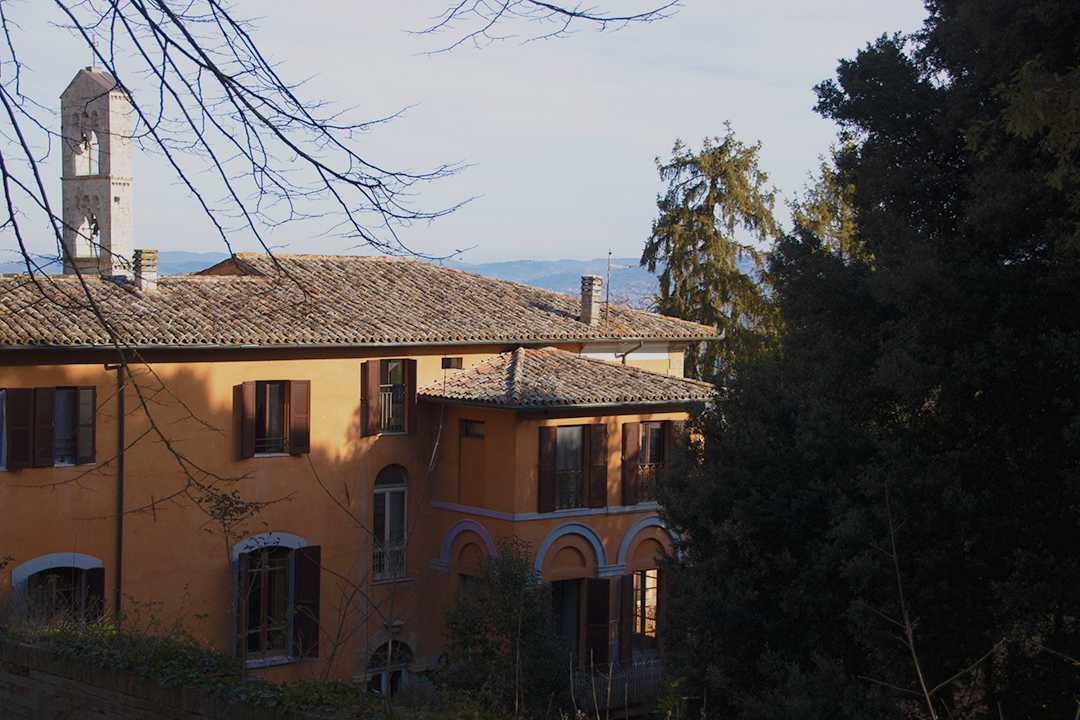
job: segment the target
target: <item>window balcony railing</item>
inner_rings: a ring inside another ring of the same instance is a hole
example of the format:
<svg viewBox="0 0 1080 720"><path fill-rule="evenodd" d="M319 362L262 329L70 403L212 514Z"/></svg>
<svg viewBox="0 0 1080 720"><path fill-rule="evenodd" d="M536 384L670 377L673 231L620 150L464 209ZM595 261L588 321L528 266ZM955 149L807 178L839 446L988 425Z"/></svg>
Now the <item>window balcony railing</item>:
<svg viewBox="0 0 1080 720"><path fill-rule="evenodd" d="M405 432L405 411L404 394L400 386L383 386L380 392L379 402L380 428L381 432Z"/></svg>
<svg viewBox="0 0 1080 720"><path fill-rule="evenodd" d="M373 553L372 570L372 580L376 582L405 577L406 573L406 541L394 543L376 543Z"/></svg>
<svg viewBox="0 0 1080 720"><path fill-rule="evenodd" d="M639 466L639 502L653 502L658 500L658 493L660 478L665 466L662 462L653 464L647 464Z"/></svg>
<svg viewBox="0 0 1080 720"><path fill-rule="evenodd" d="M283 453L287 451L287 438L283 437L256 437L254 444L254 452L257 454L264 454Z"/></svg>
<svg viewBox="0 0 1080 720"><path fill-rule="evenodd" d="M556 509L564 509L584 507L584 472L580 469L573 470L556 470Z"/></svg>

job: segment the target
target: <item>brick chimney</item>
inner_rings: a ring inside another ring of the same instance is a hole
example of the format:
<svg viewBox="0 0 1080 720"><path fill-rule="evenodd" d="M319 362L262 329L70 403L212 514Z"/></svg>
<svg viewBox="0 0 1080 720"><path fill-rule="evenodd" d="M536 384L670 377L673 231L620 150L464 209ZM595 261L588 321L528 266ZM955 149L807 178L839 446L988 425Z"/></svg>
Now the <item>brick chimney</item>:
<svg viewBox="0 0 1080 720"><path fill-rule="evenodd" d="M137 289L145 293L151 293L156 290L158 278L158 250L136 249L134 256L134 268L135 282Z"/></svg>
<svg viewBox="0 0 1080 720"><path fill-rule="evenodd" d="M598 325L600 320L600 298L603 281L600 276L592 275L582 275L581 280L581 321L591 326Z"/></svg>

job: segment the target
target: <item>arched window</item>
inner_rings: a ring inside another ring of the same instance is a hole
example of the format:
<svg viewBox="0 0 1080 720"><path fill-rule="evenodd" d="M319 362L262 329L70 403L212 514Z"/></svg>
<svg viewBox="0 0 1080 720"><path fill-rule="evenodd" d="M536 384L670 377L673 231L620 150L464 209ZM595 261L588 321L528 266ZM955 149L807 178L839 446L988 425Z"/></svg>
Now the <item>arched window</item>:
<svg viewBox="0 0 1080 720"><path fill-rule="evenodd" d="M386 696L392 696L408 683L408 668L413 659L412 649L402 641L394 641L382 645L370 655L368 666L368 678L367 689L371 692Z"/></svg>
<svg viewBox="0 0 1080 720"><path fill-rule="evenodd" d="M13 569L11 573L11 583L17 597L23 599L22 608L29 619L45 623L61 621L76 621L97 622L103 618L105 609L105 578L101 562L92 557L75 553L57 553L36 558Z"/></svg>
<svg viewBox="0 0 1080 720"><path fill-rule="evenodd" d="M264 666L294 661L297 657L318 657L321 554L319 546L307 546L301 538L277 533L267 533L247 540L234 547L237 576L237 608L236 643L237 657L243 658L249 666Z"/></svg>
<svg viewBox="0 0 1080 720"><path fill-rule="evenodd" d="M397 465L391 465L382 469L376 477L373 502L373 521L372 525L373 543L372 580L376 582L405 577L407 536L406 518L407 498L407 477L403 468Z"/></svg>

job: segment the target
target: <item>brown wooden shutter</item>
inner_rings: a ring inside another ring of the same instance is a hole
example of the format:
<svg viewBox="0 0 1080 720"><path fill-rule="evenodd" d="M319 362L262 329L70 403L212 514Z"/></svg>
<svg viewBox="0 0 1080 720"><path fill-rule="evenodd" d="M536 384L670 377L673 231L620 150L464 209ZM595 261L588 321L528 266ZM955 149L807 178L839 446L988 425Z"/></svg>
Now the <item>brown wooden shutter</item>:
<svg viewBox="0 0 1080 720"><path fill-rule="evenodd" d="M634 613L633 572L622 576L621 581L620 598L619 637L618 644L619 662L624 666L631 665L633 658L633 643L632 643L635 620Z"/></svg>
<svg viewBox="0 0 1080 720"><path fill-rule="evenodd" d="M417 398L417 362L414 358L405 360L406 384L405 390L406 396L406 417L407 429L409 433L415 434L417 430L417 414L416 410Z"/></svg>
<svg viewBox="0 0 1080 720"><path fill-rule="evenodd" d="M240 453L242 458L249 458L255 455L256 397L256 382L250 381L242 383L241 394L241 440Z"/></svg>
<svg viewBox="0 0 1080 720"><path fill-rule="evenodd" d="M94 464L96 457L96 429L95 425L96 405L96 386L78 387L78 419L76 441L76 464Z"/></svg>
<svg viewBox="0 0 1080 720"><path fill-rule="evenodd" d="M553 512L555 508L556 494L556 436L557 428L549 426L539 427L539 476L538 499L538 511L542 513Z"/></svg>
<svg viewBox="0 0 1080 720"><path fill-rule="evenodd" d="M361 415L362 437L378 435L380 431L379 400L380 379L379 374L379 361L375 360L362 363L361 368L362 411Z"/></svg>
<svg viewBox="0 0 1080 720"><path fill-rule="evenodd" d="M319 653L321 552L321 546L310 546L294 550L293 625L293 655L299 657L317 657Z"/></svg>
<svg viewBox="0 0 1080 720"><path fill-rule="evenodd" d="M54 466L55 420L55 388L35 388L34 393L33 410L33 467L50 467Z"/></svg>
<svg viewBox="0 0 1080 720"><path fill-rule="evenodd" d="M289 382L289 425L288 448L289 453L293 455L310 453L310 380L295 380Z"/></svg>
<svg viewBox="0 0 1080 720"><path fill-rule="evenodd" d="M28 388L10 388L6 390L7 441L7 469L14 470L31 467L33 463L33 390Z"/></svg>
<svg viewBox="0 0 1080 720"><path fill-rule="evenodd" d="M641 430L639 422L623 423L622 484L622 505L638 505L639 499L640 445Z"/></svg>
<svg viewBox="0 0 1080 720"><path fill-rule="evenodd" d="M586 631L584 665L589 666L601 666L608 664L608 634L610 591L610 579L602 579L586 578Z"/></svg>
<svg viewBox="0 0 1080 720"><path fill-rule="evenodd" d="M86 595L84 617L87 621L98 622L103 619L105 610L105 573L104 568L89 568L85 572Z"/></svg>
<svg viewBox="0 0 1080 720"><path fill-rule="evenodd" d="M249 584L250 576L249 565L250 561L248 553L240 553L235 567L236 575L236 593L235 606L236 623L234 652L237 659L244 661L246 657L249 624L248 611L250 600L250 588Z"/></svg>
<svg viewBox="0 0 1080 720"><path fill-rule="evenodd" d="M605 424L594 424L590 426L589 447L590 459L589 464L588 489L589 495L588 504L589 508L601 508L606 507L608 502L607 483L607 428Z"/></svg>

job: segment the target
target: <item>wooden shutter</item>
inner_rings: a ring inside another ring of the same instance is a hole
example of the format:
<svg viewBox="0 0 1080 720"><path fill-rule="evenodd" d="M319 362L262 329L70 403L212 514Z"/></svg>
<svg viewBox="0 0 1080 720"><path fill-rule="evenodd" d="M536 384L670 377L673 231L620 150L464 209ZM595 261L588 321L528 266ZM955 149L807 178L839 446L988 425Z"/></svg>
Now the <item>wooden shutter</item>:
<svg viewBox="0 0 1080 720"><path fill-rule="evenodd" d="M28 388L10 388L6 390L7 444L7 469L14 470L31 467L33 463L33 390Z"/></svg>
<svg viewBox="0 0 1080 720"><path fill-rule="evenodd" d="M294 550L293 625L293 655L297 657L317 657L319 653L321 552L320 546L310 546Z"/></svg>
<svg viewBox="0 0 1080 720"><path fill-rule="evenodd" d="M556 491L556 427L544 426L539 428L539 476L538 499L538 511L542 513L555 511Z"/></svg>
<svg viewBox="0 0 1080 720"><path fill-rule="evenodd" d="M33 410L33 467L50 467L54 466L55 420L55 388L35 388L34 393Z"/></svg>
<svg viewBox="0 0 1080 720"><path fill-rule="evenodd" d="M586 628L584 665L589 666L601 666L608 664L608 634L610 591L610 580L589 578L586 581Z"/></svg>
<svg viewBox="0 0 1080 720"><path fill-rule="evenodd" d="M380 386L379 369L379 361L375 360L362 363L361 368L362 410L361 416L362 437L378 435L380 431L379 404L379 390Z"/></svg>
<svg viewBox="0 0 1080 720"><path fill-rule="evenodd" d="M96 386L78 387L78 417L76 441L76 464L94 464L96 457L96 430L95 426L96 404Z"/></svg>
<svg viewBox="0 0 1080 720"><path fill-rule="evenodd" d="M589 427L589 445L588 506L592 508L602 508L607 506L607 428L605 424L594 424Z"/></svg>
<svg viewBox="0 0 1080 720"><path fill-rule="evenodd" d="M249 555L241 552L235 565L236 579L235 585L236 589L235 610L236 621L234 650L236 658L242 661L246 660L246 655L249 623L248 612L250 598L249 573Z"/></svg>
<svg viewBox="0 0 1080 720"><path fill-rule="evenodd" d="M85 574L86 597L85 601L84 618L91 622L97 622L103 620L105 608L105 572L103 567L86 569Z"/></svg>
<svg viewBox="0 0 1080 720"><path fill-rule="evenodd" d="M310 452L310 380L295 380L289 382L289 425L288 448L289 453L293 455L305 454Z"/></svg>
<svg viewBox="0 0 1080 720"><path fill-rule="evenodd" d="M640 422L623 423L622 466L622 505L637 505L639 501L640 438L641 437Z"/></svg>
<svg viewBox="0 0 1080 720"><path fill-rule="evenodd" d="M256 383L251 381L242 383L241 392L241 439L240 454L242 458L249 458L254 456L256 417Z"/></svg>
<svg viewBox="0 0 1080 720"><path fill-rule="evenodd" d="M417 363L415 359L408 359L404 361L405 363L406 385L405 389L406 399L406 417L407 429L409 433L415 434L417 429L417 414L416 410L417 390Z"/></svg>
<svg viewBox="0 0 1080 720"><path fill-rule="evenodd" d="M633 572L622 576L620 583L620 615L619 619L618 658L621 665L626 666L632 664L633 654L633 645L632 641L635 622L634 611L634 577Z"/></svg>

